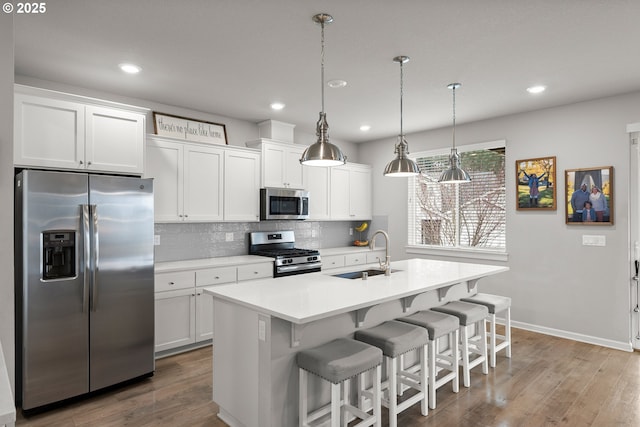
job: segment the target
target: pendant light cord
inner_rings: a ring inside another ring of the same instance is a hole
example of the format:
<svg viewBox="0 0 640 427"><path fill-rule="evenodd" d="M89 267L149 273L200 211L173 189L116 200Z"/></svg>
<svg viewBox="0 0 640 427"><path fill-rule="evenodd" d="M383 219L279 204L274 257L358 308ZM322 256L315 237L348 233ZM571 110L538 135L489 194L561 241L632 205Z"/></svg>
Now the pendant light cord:
<svg viewBox="0 0 640 427"><path fill-rule="evenodd" d="M456 113L455 115L456 107L455 94L456 90L456 86L454 85L452 89L453 107L453 146L454 150L456 146L455 143L455 135L456 117Z"/></svg>
<svg viewBox="0 0 640 427"><path fill-rule="evenodd" d="M400 133L402 139L404 135L403 130L403 62L405 62L401 60L400 63Z"/></svg>
<svg viewBox="0 0 640 427"><path fill-rule="evenodd" d="M321 22L321 104L321 110L323 114L325 109L324 92L324 53L325 55L324 49L325 51L324 44L324 22L325 21Z"/></svg>

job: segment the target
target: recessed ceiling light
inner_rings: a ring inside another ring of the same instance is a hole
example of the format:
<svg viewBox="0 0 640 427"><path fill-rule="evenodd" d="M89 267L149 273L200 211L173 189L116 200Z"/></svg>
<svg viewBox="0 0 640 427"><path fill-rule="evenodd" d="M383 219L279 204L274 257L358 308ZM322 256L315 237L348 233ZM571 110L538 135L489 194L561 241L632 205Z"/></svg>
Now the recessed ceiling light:
<svg viewBox="0 0 640 427"><path fill-rule="evenodd" d="M327 85L332 88L341 88L346 86L347 84L348 83L344 80L336 79L335 80L331 80L327 82Z"/></svg>
<svg viewBox="0 0 640 427"><path fill-rule="evenodd" d="M546 86L542 85L535 85L537 86L532 86L527 88L526 91L532 94L536 94L544 92L546 90Z"/></svg>
<svg viewBox="0 0 640 427"><path fill-rule="evenodd" d="M270 104L271 109L276 110L281 110L285 107L285 103L275 102Z"/></svg>
<svg viewBox="0 0 640 427"><path fill-rule="evenodd" d="M118 65L122 71L129 74L136 74L140 72L141 71L140 67L134 64L126 63L122 63Z"/></svg>
<svg viewBox="0 0 640 427"><path fill-rule="evenodd" d="M361 125L360 128L361 131L365 132L370 130L371 128L371 126L369 125Z"/></svg>

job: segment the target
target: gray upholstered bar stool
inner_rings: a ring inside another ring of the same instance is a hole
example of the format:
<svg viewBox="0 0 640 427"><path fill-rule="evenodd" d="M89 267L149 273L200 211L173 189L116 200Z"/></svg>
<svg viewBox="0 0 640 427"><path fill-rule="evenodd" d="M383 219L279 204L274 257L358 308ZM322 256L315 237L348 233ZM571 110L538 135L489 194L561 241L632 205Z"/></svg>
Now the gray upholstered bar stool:
<svg viewBox="0 0 640 427"><path fill-rule="evenodd" d="M511 318L510 314L511 298L497 295L483 293L479 293L471 297L459 299L462 301L478 304L486 306L489 312L490 329L489 342L489 350L491 367L496 367L497 352L506 349L506 357L511 358ZM505 321L504 325L505 331L503 336L496 333L496 313L505 312ZM496 342L499 338L500 342Z"/></svg>
<svg viewBox="0 0 640 427"><path fill-rule="evenodd" d="M373 425L377 427L381 426L380 387L382 353L380 349L362 342L347 338L339 338L328 343L309 349L301 351L296 355L296 361L299 368L299 427L307 427L312 422L330 413L331 427L340 427L342 418L342 425L346 426L349 421L349 412L362 420L357 426L369 426ZM371 415L360 408L351 405L349 393L349 380L353 377L360 376L368 370L373 370L372 403L373 410ZM311 373L331 383L331 402L309 413L308 408L308 373ZM341 384L343 395L341 399Z"/></svg>
<svg viewBox="0 0 640 427"><path fill-rule="evenodd" d="M432 410L436 408L436 390L451 381L453 392L457 393L459 389L458 361L459 357L458 335L459 321L457 317L451 315L430 310L425 310L413 314L407 317L397 319L426 329L429 336L429 340L427 345L428 351L428 370L429 406ZM440 352L440 348L439 341L441 337L447 337L449 346L445 351ZM438 373L442 370L448 371L447 374L438 378ZM404 368L401 361L401 369L405 369Z"/></svg>
<svg viewBox="0 0 640 427"><path fill-rule="evenodd" d="M389 427L397 427L397 414L421 401L421 413L426 416L428 412L428 401L426 347L428 340L428 336L425 329L408 323L392 320L371 328L354 332L354 338L381 349L386 362L387 374L387 380L382 382L381 390L387 392L387 397L381 399L381 404L388 408L389 422ZM399 404L397 401L398 377L405 377L406 373L397 369L399 356L403 354L417 349L419 354L421 371L420 376L411 375L405 378L403 382L419 392ZM364 388L361 383L360 390Z"/></svg>
<svg viewBox="0 0 640 427"><path fill-rule="evenodd" d="M488 374L487 348L486 319L488 315L488 310L485 306L461 301L451 301L446 304L441 306L434 307L430 310L452 315L458 317L459 321L462 363L463 373L463 384L466 388L470 386L470 370L477 365L482 364L482 371L484 375ZM475 325L474 335L469 336L468 326ZM470 353L478 355L472 361L470 358Z"/></svg>

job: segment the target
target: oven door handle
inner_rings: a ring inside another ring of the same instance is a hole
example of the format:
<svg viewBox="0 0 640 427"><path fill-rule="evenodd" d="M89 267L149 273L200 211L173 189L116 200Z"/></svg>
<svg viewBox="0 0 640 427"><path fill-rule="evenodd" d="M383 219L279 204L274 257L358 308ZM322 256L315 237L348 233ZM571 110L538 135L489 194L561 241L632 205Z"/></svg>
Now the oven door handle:
<svg viewBox="0 0 640 427"><path fill-rule="evenodd" d="M321 267L322 263L323 262L319 261L318 262L290 265L277 267L277 271L282 273L309 269Z"/></svg>

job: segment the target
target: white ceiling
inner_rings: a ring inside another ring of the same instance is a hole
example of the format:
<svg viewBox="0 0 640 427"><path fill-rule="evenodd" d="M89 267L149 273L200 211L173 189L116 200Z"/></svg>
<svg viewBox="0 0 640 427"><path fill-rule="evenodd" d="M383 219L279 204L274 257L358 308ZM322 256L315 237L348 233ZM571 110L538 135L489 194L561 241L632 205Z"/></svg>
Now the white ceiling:
<svg viewBox="0 0 640 427"><path fill-rule="evenodd" d="M412 57L404 67L404 128L406 133L446 126L451 123L451 93L445 86L457 80L463 84L457 93L457 123L461 123L640 90L640 1L636 0L194 0L57 0L47 2L47 11L40 15L14 15L16 74L59 82L256 122L272 119L296 124L300 131L313 133L320 108L320 26L310 19L318 12L330 13L335 21L325 28L325 78L349 81L344 89L326 89L325 109L333 138L358 142L397 135L400 124L400 69L391 59L399 54ZM133 61L144 69L136 76L123 75L116 64ZM544 94L532 96L524 90L535 83L549 86ZM270 111L269 104L277 99L287 105L281 112ZM369 133L359 131L360 124L371 124Z"/></svg>

